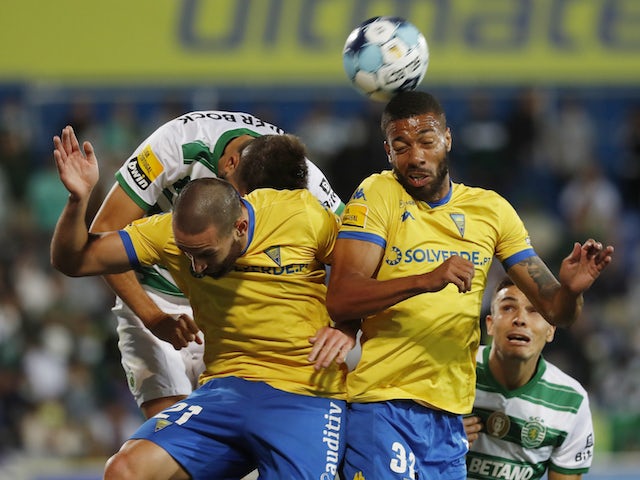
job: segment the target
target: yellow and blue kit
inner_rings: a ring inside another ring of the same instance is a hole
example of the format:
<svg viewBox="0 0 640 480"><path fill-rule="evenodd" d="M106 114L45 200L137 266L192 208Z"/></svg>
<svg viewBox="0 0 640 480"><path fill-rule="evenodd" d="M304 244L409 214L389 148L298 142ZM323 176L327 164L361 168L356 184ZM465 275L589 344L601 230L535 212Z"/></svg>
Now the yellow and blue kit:
<svg viewBox="0 0 640 480"><path fill-rule="evenodd" d="M334 364L317 372L307 358L312 347L308 340L321 328L331 324L326 308L325 263L329 261L338 231L339 219L307 190L282 191L263 189L254 191L242 200L249 214L248 244L232 271L220 278L196 278L191 274L190 261L177 247L173 236L171 213L141 219L126 227L120 234L133 266L159 264L165 267L191 302L195 320L204 333L206 370L200 377L201 386L186 399L146 422L132 438L148 438L163 447L195 478L237 478L257 467L266 478L299 478L321 478L322 473L335 471L345 447L341 438L345 409L345 369Z"/></svg>
<svg viewBox="0 0 640 480"><path fill-rule="evenodd" d="M354 402L367 402L396 399L412 399L454 413L469 413L473 405L475 384L475 356L480 340L479 319L482 299L493 257L497 256L506 268L523 259L534 255L525 226L509 203L495 192L453 183L449 195L437 204L430 205L413 199L395 179L392 172L388 171L368 177L353 194L343 215L339 238L349 238L376 243L384 249L384 256L376 278L384 280L431 272L452 255L459 255L470 260L476 266L471 292L460 294L455 285L449 285L441 291L417 295L363 320L362 355L356 369L348 375L348 399Z"/></svg>
<svg viewBox="0 0 640 480"><path fill-rule="evenodd" d="M347 377L347 399L351 402L344 471L346 478L384 478L388 479L425 478L466 479L464 456L468 449L460 414L471 412L475 390L475 357L480 338L479 317L488 274L494 255L507 268L535 254L523 223L509 203L495 192L451 182L448 196L433 204L416 200L407 193L390 170L366 178L356 190L345 209L338 238L372 242L385 250L375 278L382 281L431 272L455 254L467 259L476 267L471 290L461 294L455 285L450 284L441 291L416 295L362 320L361 359Z"/></svg>

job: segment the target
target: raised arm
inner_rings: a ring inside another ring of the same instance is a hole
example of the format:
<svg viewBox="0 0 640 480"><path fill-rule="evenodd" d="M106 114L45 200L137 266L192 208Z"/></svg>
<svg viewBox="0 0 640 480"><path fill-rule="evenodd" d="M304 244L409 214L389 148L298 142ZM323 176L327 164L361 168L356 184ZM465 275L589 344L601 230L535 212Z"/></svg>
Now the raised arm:
<svg viewBox="0 0 640 480"><path fill-rule="evenodd" d="M68 126L64 128L61 137L54 137L54 157L61 181L69 191L69 199L57 223L51 243L51 262L54 267L69 276L83 276L125 272L131 269L128 254L119 234L115 231L98 234L89 233L85 221L85 217L89 198L98 178L97 160L92 145L88 142L84 142L82 151L72 128ZM198 327L189 315L181 315L177 318L161 312L153 324L152 332L161 339L170 343L177 349L184 347L191 341L203 342L197 337Z"/></svg>
<svg viewBox="0 0 640 480"><path fill-rule="evenodd" d="M99 171L95 154L92 145L88 142L83 142L82 151L71 126L63 128L62 137L54 136L54 158L60 179L69 192L69 198L56 226L51 243L51 262L54 267L69 276L81 276L121 272L131 269L124 246L117 231L98 235L89 233L85 221L88 203L91 193L99 178Z"/></svg>
<svg viewBox="0 0 640 480"><path fill-rule="evenodd" d="M553 325L564 327L569 326L580 316L583 304L583 293L590 287L612 260L614 248L610 246L604 247L600 242L590 239L583 244L575 243L571 252L561 263L558 279L554 276L544 262L537 256L531 257L509 268L508 273L514 282L525 294L540 313Z"/></svg>
<svg viewBox="0 0 640 480"><path fill-rule="evenodd" d="M474 268L471 262L459 256L453 255L437 268L428 273L381 281L374 278L384 254L384 249L373 243L350 239L338 239L335 246L327 296L327 308L332 318L336 323L373 314L421 293L434 292L441 290L450 283L455 284L460 292L469 291L474 273Z"/></svg>

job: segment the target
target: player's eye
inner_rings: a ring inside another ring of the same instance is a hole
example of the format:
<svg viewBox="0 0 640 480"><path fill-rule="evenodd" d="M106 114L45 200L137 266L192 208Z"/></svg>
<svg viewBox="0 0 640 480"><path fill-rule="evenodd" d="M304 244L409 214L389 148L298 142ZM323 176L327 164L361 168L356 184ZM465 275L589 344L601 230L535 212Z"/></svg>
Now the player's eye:
<svg viewBox="0 0 640 480"><path fill-rule="evenodd" d="M394 151L396 155L401 155L407 152L410 149L406 146L402 146L400 147L393 147L393 151Z"/></svg>

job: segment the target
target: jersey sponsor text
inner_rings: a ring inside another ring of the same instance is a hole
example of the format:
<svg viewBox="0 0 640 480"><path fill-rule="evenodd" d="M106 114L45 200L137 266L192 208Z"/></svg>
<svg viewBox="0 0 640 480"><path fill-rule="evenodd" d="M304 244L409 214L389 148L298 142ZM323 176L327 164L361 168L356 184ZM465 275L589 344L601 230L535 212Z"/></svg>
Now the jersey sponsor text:
<svg viewBox="0 0 640 480"><path fill-rule="evenodd" d="M325 472L332 476L326 476L326 479L333 479L337 473L339 460L341 423L343 408L331 401L329 413L324 415L327 422L323 431L323 443L327 445ZM325 474L320 479L325 480Z"/></svg>
<svg viewBox="0 0 640 480"><path fill-rule="evenodd" d="M151 183L150 179L149 179L141 169L138 161L138 157L134 157L128 161L127 165L127 169L131 177L134 181L140 188L144 190L148 188Z"/></svg>
<svg viewBox="0 0 640 480"><path fill-rule="evenodd" d="M264 273L272 275L282 275L295 274L303 272L308 270L309 264L293 264L280 267L272 267L252 265L235 265L233 269L235 271L243 272L247 272Z"/></svg>
<svg viewBox="0 0 640 480"><path fill-rule="evenodd" d="M491 261L491 257L482 256L481 252L477 251L460 251L424 248L418 248L416 249L407 249L401 256L403 263L413 263L411 262L421 263L425 262L430 263L436 263L445 261L452 256L457 255L470 261L477 266L482 266ZM399 263L398 258L399 248L395 247L391 247L394 254L392 259L387 259L386 263L390 265L395 265Z"/></svg>
<svg viewBox="0 0 640 480"><path fill-rule="evenodd" d="M527 465L519 465L503 461L489 459L471 458L468 464L468 474L475 474L479 475L471 478L494 479L517 480L528 480L532 478L535 472L531 466Z"/></svg>

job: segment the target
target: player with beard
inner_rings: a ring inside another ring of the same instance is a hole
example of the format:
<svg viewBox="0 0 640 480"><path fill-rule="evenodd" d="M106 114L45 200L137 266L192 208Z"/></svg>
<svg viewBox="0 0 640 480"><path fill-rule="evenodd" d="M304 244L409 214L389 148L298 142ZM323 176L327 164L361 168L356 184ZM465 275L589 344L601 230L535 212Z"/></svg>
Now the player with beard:
<svg viewBox="0 0 640 480"><path fill-rule="evenodd" d="M356 189L346 207L334 254L327 298L327 308L337 325L352 318L362 318L361 356L355 368L347 375L347 397L350 407L343 479L466 479L465 457L468 447L461 415L471 412L475 391L475 358L480 339L479 316L488 274L495 255L518 287L551 325L570 326L582 312L582 294L612 260L613 248L590 239L583 244L575 243L570 254L561 263L558 281L531 246L526 228L511 205L496 192L452 182L447 165L453 139L443 109L437 100L427 92L402 92L390 100L382 114L381 125L392 170L369 176Z"/></svg>
<svg viewBox="0 0 640 480"><path fill-rule="evenodd" d="M246 173L246 189L261 187L256 175L267 173L264 161L287 158L293 165L292 191L259 188L242 198L229 182L215 178L198 178L187 183L176 198L174 212L139 219L119 231L91 235L84 221L91 191L98 179L97 161L90 143L83 143L84 155L70 130L63 138L54 137L55 156L60 178L71 194L56 226L51 245L52 264L68 275L76 276L123 272L139 265L163 265L192 304L195 322L188 316L161 320L162 338L179 348L194 340L200 326L205 340L205 370L200 377L200 387L184 399L147 420L108 462L105 469L104 479L206 479L241 478L257 467L261 478L334 479L342 456L346 405L344 399L345 356L354 343L352 337L332 327L325 305L325 263L329 263L340 219L306 189L305 147L291 135L262 135L242 151L243 162L257 169ZM276 162L277 182L286 178L281 166Z"/></svg>
<svg viewBox="0 0 640 480"><path fill-rule="evenodd" d="M159 127L142 142L116 172L116 180L93 220L90 230L95 233L119 230L135 220L154 213L173 211L174 198L188 180L198 178L221 177L236 186L237 171L242 165L240 152L246 144L264 135L285 133L280 128L248 113L208 110L184 113ZM104 276L106 281L116 294L116 301L112 310L117 320L118 347L129 388L144 416L148 418L188 395L197 385L199 374L205 369L201 338L178 351L155 337L154 332L158 323L178 315L192 316L190 304L166 270L157 266L140 268L135 272ZM344 206L318 167L307 160L307 187L324 205L339 214ZM280 188L281 177L272 177L274 188Z"/></svg>

